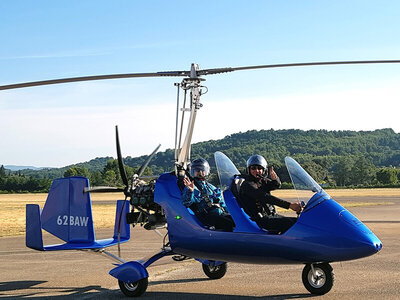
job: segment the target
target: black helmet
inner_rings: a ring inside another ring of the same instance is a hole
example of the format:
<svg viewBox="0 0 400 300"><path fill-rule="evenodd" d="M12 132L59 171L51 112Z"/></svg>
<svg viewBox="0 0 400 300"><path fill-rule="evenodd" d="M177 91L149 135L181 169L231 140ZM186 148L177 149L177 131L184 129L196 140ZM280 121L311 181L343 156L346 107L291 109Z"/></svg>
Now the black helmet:
<svg viewBox="0 0 400 300"><path fill-rule="evenodd" d="M190 172L192 177L194 177L195 170L196 171L197 171L201 170L205 172L205 177L208 177L210 173L210 168L209 164L206 159L200 158L192 161L190 168L191 170Z"/></svg>
<svg viewBox="0 0 400 300"><path fill-rule="evenodd" d="M263 156L259 155L252 155L252 157L251 155L247 161L246 168L248 173L250 174L250 166L254 165L258 165L264 168L264 174L268 165L267 162Z"/></svg>

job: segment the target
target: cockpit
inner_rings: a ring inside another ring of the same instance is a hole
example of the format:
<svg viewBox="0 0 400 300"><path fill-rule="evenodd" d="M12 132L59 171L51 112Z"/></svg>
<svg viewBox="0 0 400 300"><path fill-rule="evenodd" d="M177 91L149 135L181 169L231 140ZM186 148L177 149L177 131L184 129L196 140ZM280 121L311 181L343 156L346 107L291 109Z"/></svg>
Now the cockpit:
<svg viewBox="0 0 400 300"><path fill-rule="evenodd" d="M223 191L224 199L235 222L236 226L233 232L257 232L274 233L260 228L244 211L242 207L238 204L237 198L239 189L243 179L240 178L240 173L233 163L226 155L221 152L215 152L215 160L220 183L221 190ZM289 157L285 157L285 163L287 168L293 185L296 191L297 196L305 211L310 209L322 202L331 198L314 179L293 159Z"/></svg>

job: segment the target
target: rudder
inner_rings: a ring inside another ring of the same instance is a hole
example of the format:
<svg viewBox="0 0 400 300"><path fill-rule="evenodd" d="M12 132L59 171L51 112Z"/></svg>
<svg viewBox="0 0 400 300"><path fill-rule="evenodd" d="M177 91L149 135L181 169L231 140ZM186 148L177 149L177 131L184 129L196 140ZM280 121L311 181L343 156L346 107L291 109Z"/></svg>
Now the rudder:
<svg viewBox="0 0 400 300"><path fill-rule="evenodd" d="M82 243L89 243L95 241L90 193L84 193L84 188L89 186L89 182L87 178L83 177L69 177L65 178L55 179L52 184L44 207L41 216L42 228L57 237L67 242L72 243L77 242Z"/></svg>

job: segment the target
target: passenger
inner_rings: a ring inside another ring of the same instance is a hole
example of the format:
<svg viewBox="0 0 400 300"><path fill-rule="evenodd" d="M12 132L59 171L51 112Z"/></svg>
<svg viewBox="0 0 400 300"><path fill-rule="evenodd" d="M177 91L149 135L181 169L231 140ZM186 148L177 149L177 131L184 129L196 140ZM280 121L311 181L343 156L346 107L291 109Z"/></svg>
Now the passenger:
<svg viewBox="0 0 400 300"><path fill-rule="evenodd" d="M215 187L206 180L210 173L210 167L208 163L205 159L200 158L195 160L191 163L191 176L195 179L192 181L187 176L182 180L185 187L182 193L182 202L185 207L190 207L198 219L205 225L226 231L232 231L234 226L234 222L228 211L222 196L220 189Z"/></svg>
<svg viewBox="0 0 400 300"><path fill-rule="evenodd" d="M291 217L287 217L277 214L274 205L287 209L291 209L299 213L301 212L302 208L299 202L293 203L283 200L271 195L269 191L279 188L281 183L279 178L272 167L270 168L268 177L267 162L263 156L259 155L252 155L247 161L247 173L249 174L243 176L245 179L241 185L239 192L239 197L238 201L249 216L254 221L262 228L280 233L286 232L297 220L297 218Z"/></svg>

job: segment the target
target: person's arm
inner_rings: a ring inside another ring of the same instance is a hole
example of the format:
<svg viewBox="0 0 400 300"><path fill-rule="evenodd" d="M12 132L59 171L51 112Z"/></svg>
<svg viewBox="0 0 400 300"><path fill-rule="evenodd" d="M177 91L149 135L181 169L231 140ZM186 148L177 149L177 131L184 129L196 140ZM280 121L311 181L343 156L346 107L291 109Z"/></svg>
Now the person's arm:
<svg viewBox="0 0 400 300"><path fill-rule="evenodd" d="M182 197L181 198L182 202L185 207L190 207L194 202L193 196L193 192L191 191L186 187L185 187L182 193Z"/></svg>
<svg viewBox="0 0 400 300"><path fill-rule="evenodd" d="M291 208L290 207L291 202L286 201L282 199L276 197L269 194L263 199L266 203L274 205L287 209Z"/></svg>
<svg viewBox="0 0 400 300"><path fill-rule="evenodd" d="M220 189L215 187L212 184L213 192L214 196L216 199L214 203L218 203L221 208L226 212L228 211L228 209L222 195L222 193Z"/></svg>
<svg viewBox="0 0 400 300"><path fill-rule="evenodd" d="M269 191L277 189L280 187L281 183L280 179L274 170L273 166L271 166L269 170L269 178L265 178L264 183L265 181L266 187Z"/></svg>
<svg viewBox="0 0 400 300"><path fill-rule="evenodd" d="M186 207L190 207L195 201L196 203L196 199L194 191L194 181L190 181L190 179L188 178L184 178L183 181L185 187L182 193L181 199L183 204Z"/></svg>
<svg viewBox="0 0 400 300"><path fill-rule="evenodd" d="M277 179L273 180L266 178L264 182L265 184L265 188L268 192L274 190L278 189L280 187L281 183L280 178L279 180L279 176Z"/></svg>
<svg viewBox="0 0 400 300"><path fill-rule="evenodd" d="M271 195L267 195L267 196L265 199L266 202L270 204L278 206L286 209L290 209L299 213L302 211L302 208L299 202L289 202Z"/></svg>

